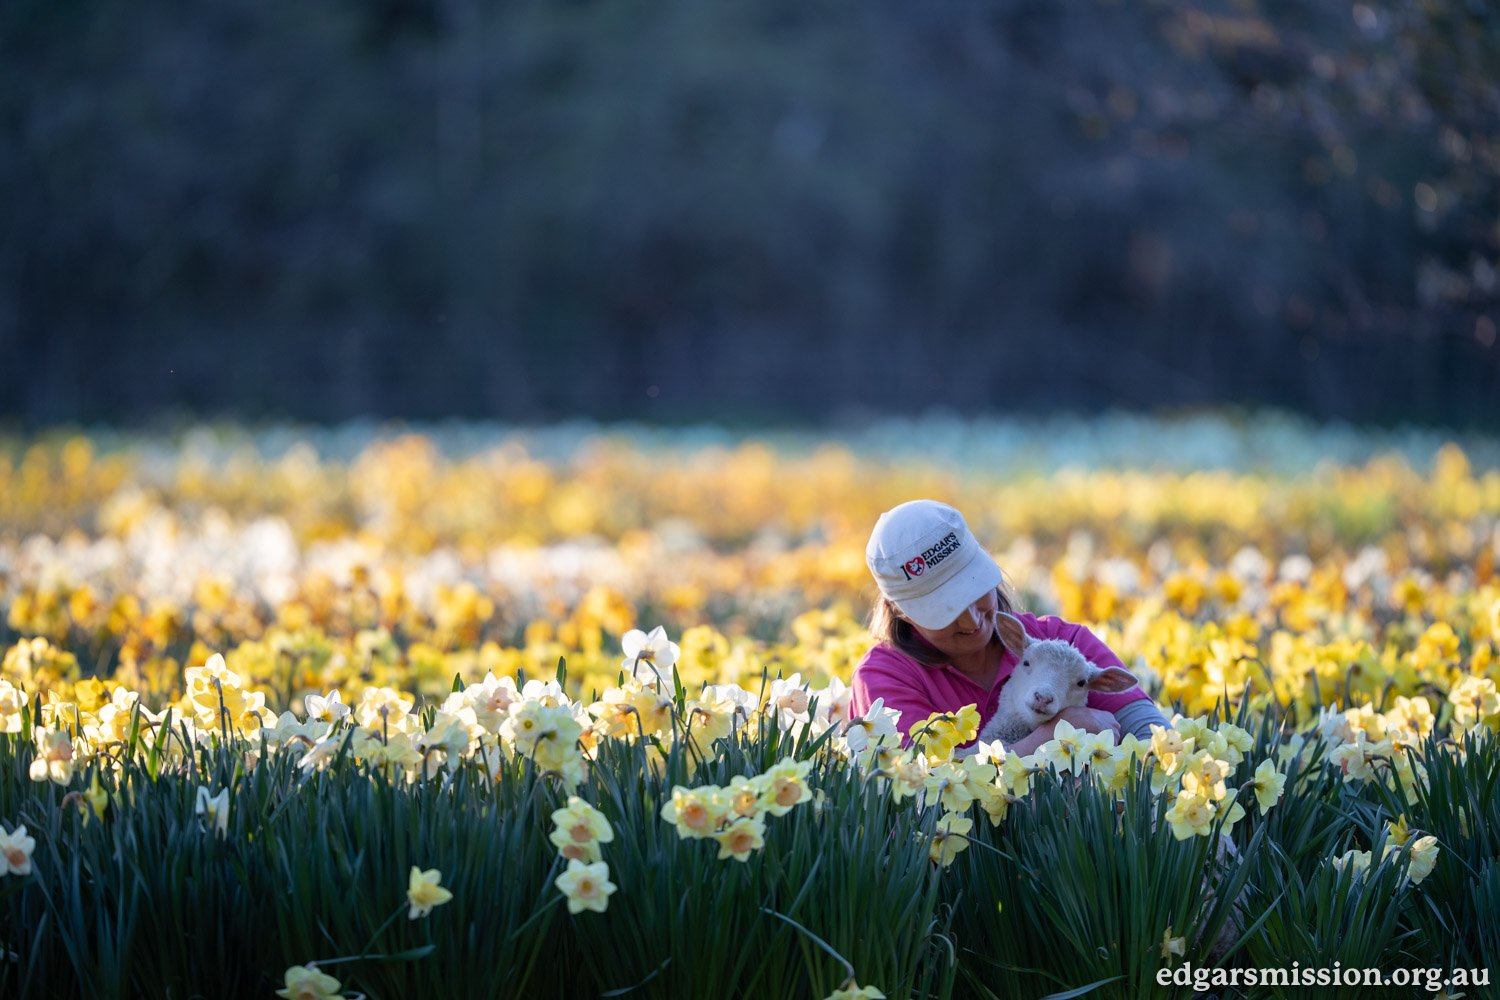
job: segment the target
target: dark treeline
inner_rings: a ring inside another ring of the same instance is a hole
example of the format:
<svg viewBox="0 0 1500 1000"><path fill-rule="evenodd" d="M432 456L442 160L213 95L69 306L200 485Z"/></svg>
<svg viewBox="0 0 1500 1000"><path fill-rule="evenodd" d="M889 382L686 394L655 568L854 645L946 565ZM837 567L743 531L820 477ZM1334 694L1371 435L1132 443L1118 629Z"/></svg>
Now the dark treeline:
<svg viewBox="0 0 1500 1000"><path fill-rule="evenodd" d="M353 415L807 417L849 412L1263 403L1345 418L1494 424L1500 411L1500 9L1488 1L1225 0L1221 3L1043 0L981 2L320 0L316 3L8 0L0 13L0 415L29 421L142 419L162 409L330 420Z"/></svg>

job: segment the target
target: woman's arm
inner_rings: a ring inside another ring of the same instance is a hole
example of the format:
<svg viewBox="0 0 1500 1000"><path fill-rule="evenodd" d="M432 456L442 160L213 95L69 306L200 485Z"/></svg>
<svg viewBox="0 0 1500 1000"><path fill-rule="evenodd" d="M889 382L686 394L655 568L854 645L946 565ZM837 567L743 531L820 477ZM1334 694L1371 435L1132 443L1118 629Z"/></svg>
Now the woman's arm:
<svg viewBox="0 0 1500 1000"><path fill-rule="evenodd" d="M1141 739L1150 739L1152 725L1166 727L1169 722L1154 701L1147 698L1133 701L1115 710L1114 714L1119 723L1120 729Z"/></svg>
<svg viewBox="0 0 1500 1000"><path fill-rule="evenodd" d="M868 656L855 672L851 680L851 716L861 717L876 700L881 700L885 709L894 709L900 713L896 728L902 737L903 746L908 744L910 730L938 710L932 703L930 696L910 679L906 665L877 656Z"/></svg>

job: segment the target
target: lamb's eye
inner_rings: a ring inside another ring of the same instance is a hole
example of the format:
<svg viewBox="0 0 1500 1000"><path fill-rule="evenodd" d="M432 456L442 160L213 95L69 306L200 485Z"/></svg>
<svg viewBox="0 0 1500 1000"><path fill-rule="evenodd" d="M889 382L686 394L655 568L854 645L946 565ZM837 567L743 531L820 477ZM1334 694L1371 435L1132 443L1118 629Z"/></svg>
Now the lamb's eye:
<svg viewBox="0 0 1500 1000"><path fill-rule="evenodd" d="M1084 687L1086 683L1084 679L1079 679L1077 682L1077 686Z"/></svg>
<svg viewBox="0 0 1500 1000"><path fill-rule="evenodd" d="M1027 666L1029 666L1029 660L1023 659L1023 661L1022 665Z"/></svg>

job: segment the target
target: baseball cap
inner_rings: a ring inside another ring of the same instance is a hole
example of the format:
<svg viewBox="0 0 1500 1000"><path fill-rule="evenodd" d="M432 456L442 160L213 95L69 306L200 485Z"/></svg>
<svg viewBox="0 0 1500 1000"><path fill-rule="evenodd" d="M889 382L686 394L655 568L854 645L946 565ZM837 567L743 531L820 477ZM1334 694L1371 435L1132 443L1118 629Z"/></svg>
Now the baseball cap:
<svg viewBox="0 0 1500 1000"><path fill-rule="evenodd" d="M880 515L867 544L866 561L882 594L894 602L905 616L924 628L937 630L951 624L969 605L1002 582L1001 568L976 540L958 509L938 501L923 499L905 502Z"/></svg>

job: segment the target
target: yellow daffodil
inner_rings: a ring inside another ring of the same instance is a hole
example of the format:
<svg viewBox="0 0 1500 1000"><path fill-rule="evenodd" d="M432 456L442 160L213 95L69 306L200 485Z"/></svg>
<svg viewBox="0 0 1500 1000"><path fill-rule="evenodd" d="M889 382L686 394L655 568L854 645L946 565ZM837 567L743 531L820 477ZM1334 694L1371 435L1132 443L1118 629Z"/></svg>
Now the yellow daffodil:
<svg viewBox="0 0 1500 1000"><path fill-rule="evenodd" d="M1262 812L1266 812L1278 802L1283 794L1287 779L1286 775L1278 772L1274 764L1269 758L1259 764L1254 774L1252 785L1257 804Z"/></svg>
<svg viewBox="0 0 1500 1000"><path fill-rule="evenodd" d="M452 899L452 893L440 885L441 873L438 869L421 870L418 866L411 866L407 891L407 898L409 905L408 918L412 920L427 916L436 906L444 904Z"/></svg>
<svg viewBox="0 0 1500 1000"><path fill-rule="evenodd" d="M721 804L715 798L710 788L692 789L676 785L673 789L671 798L663 804L660 814L663 819L676 827L679 837L696 839L713 835L722 819Z"/></svg>
<svg viewBox="0 0 1500 1000"><path fill-rule="evenodd" d="M339 980L318 970L315 965L289 967L284 974L285 987L276 991L276 995L287 1000L334 1000L341 997Z"/></svg>
<svg viewBox="0 0 1500 1000"><path fill-rule="evenodd" d="M884 1000L886 995L878 989L871 986L861 987L851 979L828 995L824 1000Z"/></svg>
<svg viewBox="0 0 1500 1000"><path fill-rule="evenodd" d="M951 865L957 855L968 847L969 835L973 828L973 819L954 813L946 813L938 821L929 844L929 855L931 860L943 867Z"/></svg>
<svg viewBox="0 0 1500 1000"><path fill-rule="evenodd" d="M764 785L764 807L772 816L781 816L812 795L805 781L812 765L811 761L794 761L787 757L761 775Z"/></svg>
<svg viewBox="0 0 1500 1000"><path fill-rule="evenodd" d="M1173 956L1180 957L1185 956L1186 939L1182 936L1174 936L1172 927L1168 926L1162 936L1160 951L1161 956L1164 961L1170 963Z"/></svg>
<svg viewBox="0 0 1500 1000"><path fill-rule="evenodd" d="M747 860L752 852L764 846L765 823L761 816L740 817L733 820L713 835L719 845L718 860L724 860L730 858L743 862Z"/></svg>

